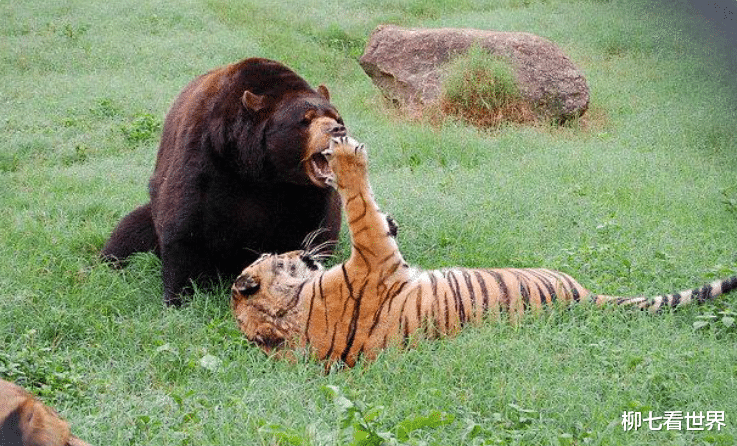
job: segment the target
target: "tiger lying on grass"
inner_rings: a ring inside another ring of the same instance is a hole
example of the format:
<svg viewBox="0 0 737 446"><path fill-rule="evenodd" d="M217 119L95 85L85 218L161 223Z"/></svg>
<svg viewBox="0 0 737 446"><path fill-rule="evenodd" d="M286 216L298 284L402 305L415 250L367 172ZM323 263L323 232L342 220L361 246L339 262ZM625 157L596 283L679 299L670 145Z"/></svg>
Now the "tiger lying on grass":
<svg viewBox="0 0 737 446"><path fill-rule="evenodd" d="M368 180L366 149L350 138L335 139L323 154L329 162L331 184L340 194L351 234L352 252L348 260L326 271L321 264L320 247L281 254L264 254L242 272L232 287L232 308L240 328L250 340L268 352L277 347L299 348L308 346L317 357L328 361L328 365L339 360L352 367L360 356L372 359L386 346L404 342L416 331L428 338L454 334L467 323L479 323L487 314L498 315L503 309L514 319L530 308L536 308L555 301L592 301L598 304L610 302L657 311L664 306L673 307L694 301L702 302L737 288L737 276L692 290L652 298L603 296L591 293L566 274L546 269L468 269L460 268L424 271L409 266L404 260L395 241L396 227L391 219L379 211Z"/></svg>

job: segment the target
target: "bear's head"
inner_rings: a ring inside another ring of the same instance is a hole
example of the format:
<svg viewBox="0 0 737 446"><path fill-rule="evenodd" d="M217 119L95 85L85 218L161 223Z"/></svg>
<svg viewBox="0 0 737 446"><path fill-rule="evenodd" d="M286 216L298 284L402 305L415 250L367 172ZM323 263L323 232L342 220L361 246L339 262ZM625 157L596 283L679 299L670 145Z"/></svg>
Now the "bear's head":
<svg viewBox="0 0 737 446"><path fill-rule="evenodd" d="M327 161L321 152L328 148L331 138L347 135L346 128L337 110L329 101L329 90L321 84L315 91L308 87L287 91L281 91L279 97L262 94L257 94L247 89L242 96L242 104L252 116L263 116L262 135L265 165L270 175L286 182L298 184L313 184L319 187L327 187L326 181L330 173Z"/></svg>

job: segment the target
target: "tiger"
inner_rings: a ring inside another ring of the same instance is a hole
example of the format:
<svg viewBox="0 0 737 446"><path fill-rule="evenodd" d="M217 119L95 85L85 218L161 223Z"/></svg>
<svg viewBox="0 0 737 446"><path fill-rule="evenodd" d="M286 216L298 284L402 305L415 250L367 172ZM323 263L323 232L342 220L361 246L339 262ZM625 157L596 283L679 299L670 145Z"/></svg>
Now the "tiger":
<svg viewBox="0 0 737 446"><path fill-rule="evenodd" d="M685 291L653 297L621 297L593 294L568 274L544 268L520 268L486 269L452 268L436 270L423 270L408 265L397 246L395 221L379 210L368 177L368 157L366 147L350 137L332 139L329 148L322 152L329 166L328 183L338 191L349 227L352 252L347 260L328 269L323 266L322 246L276 254L264 254L244 269L231 286L231 308L239 328L249 340L268 353L287 350L301 350L326 362L326 369L339 361L352 368L360 357L369 362L390 345L407 345L413 335L431 339L457 334L466 324L478 324L489 315L497 319L504 311L512 320L557 301L564 302L627 305L656 312L663 308L707 301L737 288L737 276Z"/></svg>
<svg viewBox="0 0 737 446"><path fill-rule="evenodd" d="M5 446L90 446L89 444L71 434L67 422L60 418L54 410L46 406L21 387L8 381L0 380L0 445Z"/></svg>

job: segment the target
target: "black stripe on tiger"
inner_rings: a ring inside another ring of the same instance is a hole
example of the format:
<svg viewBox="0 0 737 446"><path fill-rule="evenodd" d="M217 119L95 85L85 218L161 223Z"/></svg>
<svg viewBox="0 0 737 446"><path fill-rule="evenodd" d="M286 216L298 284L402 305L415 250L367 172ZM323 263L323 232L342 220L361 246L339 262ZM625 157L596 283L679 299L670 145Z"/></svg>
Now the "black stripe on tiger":
<svg viewBox="0 0 737 446"><path fill-rule="evenodd" d="M486 283L479 271L474 271L474 275L477 282L481 291L483 299L482 304L482 310L484 314L488 311L489 303L489 295L488 291L486 287Z"/></svg>
<svg viewBox="0 0 737 446"><path fill-rule="evenodd" d="M723 281L722 284L721 292L723 293L727 293L733 291L737 288L737 276L730 278Z"/></svg>
<svg viewBox="0 0 737 446"><path fill-rule="evenodd" d="M406 316L405 316L402 323L401 324L403 328L402 332L403 330L402 344L405 348L409 346L409 342L411 330L411 327L409 322Z"/></svg>
<svg viewBox="0 0 737 446"><path fill-rule="evenodd" d="M465 324L466 320L465 311L465 307L463 303L459 285L457 278L453 271L445 271L444 275L447 281L452 294L456 312L458 315L459 322L461 329Z"/></svg>
<svg viewBox="0 0 737 446"><path fill-rule="evenodd" d="M705 286L698 290L697 294L698 296L698 300L701 304L702 303L708 300L711 296L711 289L712 291L711 285L705 285Z"/></svg>
<svg viewBox="0 0 737 446"><path fill-rule="evenodd" d="M542 270L535 270L529 272L538 279L538 289L540 290L541 300L541 304L547 304L553 302L557 299L555 288L550 278L543 273L548 271ZM540 287L541 285L545 288L545 293Z"/></svg>
<svg viewBox="0 0 737 446"><path fill-rule="evenodd" d="M467 319L474 320L478 313L476 292L474 291L473 282L471 275L468 270L464 270L461 272L464 279L467 290L470 298L471 308L471 316Z"/></svg>
<svg viewBox="0 0 737 446"><path fill-rule="evenodd" d="M342 269L346 285L348 289L349 298L354 301L354 305L348 330L348 336L347 336L345 349L341 355L341 359L345 362L352 347L355 340L356 331L359 317L363 290L363 287L358 295L354 295L354 290L348 277L347 271L344 265L342 265Z"/></svg>
<svg viewBox="0 0 737 446"><path fill-rule="evenodd" d="M523 273L518 270L510 270L517 280L519 288L520 293L522 298L523 308L525 312L529 310L530 304L530 297L529 286L527 280L527 276Z"/></svg>
<svg viewBox="0 0 737 446"><path fill-rule="evenodd" d="M443 294L445 306L445 310L441 313L444 315L444 329L446 333L449 330L450 326L450 317L449 306L447 297L447 293L444 292ZM438 282L434 271L430 271L428 275L431 283L432 295L438 297ZM441 312L440 305L438 304L438 311Z"/></svg>
<svg viewBox="0 0 737 446"><path fill-rule="evenodd" d="M505 281L503 279L500 274L495 271L491 270L484 271L495 279L496 283L500 290L501 296L500 295L501 300L499 303L501 308L508 311L510 308L511 301L508 288Z"/></svg>
<svg viewBox="0 0 737 446"><path fill-rule="evenodd" d="M305 333L306 341L308 344L310 341L310 337L309 337L311 321L313 320L313 315L314 301L317 294L316 288L318 287L321 282L321 278L317 283L313 283L312 286L313 289L311 294L308 312L307 313L308 315L307 322L304 333ZM326 320L326 327L328 325Z"/></svg>
<svg viewBox="0 0 737 446"><path fill-rule="evenodd" d="M391 287L387 292L385 297L379 306L374 314L372 324L369 330L369 336L373 335L373 334L381 319L384 309L384 307L388 304L390 308L397 295L399 295L407 284L407 282L393 283Z"/></svg>
<svg viewBox="0 0 737 446"><path fill-rule="evenodd" d="M673 294L668 301L668 304L671 306L677 306L680 302L680 295L678 294Z"/></svg>

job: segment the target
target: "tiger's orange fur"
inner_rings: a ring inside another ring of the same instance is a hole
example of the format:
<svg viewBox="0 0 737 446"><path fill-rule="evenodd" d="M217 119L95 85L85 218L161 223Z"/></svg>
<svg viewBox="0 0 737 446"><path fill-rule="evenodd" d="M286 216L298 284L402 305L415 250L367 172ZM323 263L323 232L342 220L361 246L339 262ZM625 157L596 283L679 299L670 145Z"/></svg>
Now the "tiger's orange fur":
<svg viewBox="0 0 737 446"><path fill-rule="evenodd" d="M350 138L339 138L323 153L329 160L333 185L340 194L351 234L352 250L348 260L325 271L309 249L281 254L265 254L243 271L232 287L232 308L240 328L250 340L268 352L277 347L309 347L316 356L331 363L340 360L352 367L361 356L371 359L386 346L404 342L416 331L430 338L457 333L466 323L478 323L487 315L498 315L503 310L515 318L527 311L555 301L590 301L600 304L611 302L657 311L664 306L674 307L694 300L703 301L737 288L737 276L692 290L651 298L640 297L626 298L596 295L587 290L567 274L547 269L470 269L460 268L424 271L409 266L402 257L392 233L392 221L379 211L368 181L366 148Z"/></svg>

